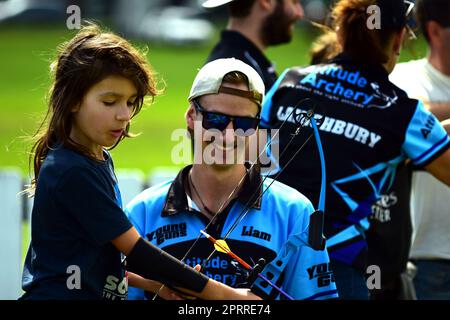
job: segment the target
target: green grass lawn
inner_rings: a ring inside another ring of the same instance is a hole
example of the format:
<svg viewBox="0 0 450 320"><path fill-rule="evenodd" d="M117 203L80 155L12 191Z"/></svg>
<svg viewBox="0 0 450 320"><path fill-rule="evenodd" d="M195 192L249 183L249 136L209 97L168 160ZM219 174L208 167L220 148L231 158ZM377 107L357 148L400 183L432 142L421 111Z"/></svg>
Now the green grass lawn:
<svg viewBox="0 0 450 320"><path fill-rule="evenodd" d="M50 84L49 63L55 56L55 50L58 44L70 38L74 33L64 28L36 26L32 27L2 26L0 30L0 167L11 166L19 167L24 174L28 174L28 152L31 144L22 138L32 135L38 127L39 121L44 116L46 109L46 95ZM156 166L171 166L171 149L177 143L170 140L171 132L177 128L184 128L184 112L187 106L187 96L197 70L201 67L218 36L218 31L214 40L204 46L178 47L138 42L132 42L141 47L149 46L147 57L165 84L165 93L156 99L154 104L148 107L133 120L132 131L143 133L138 138L126 140L112 152L116 168L137 168L147 173ZM279 73L290 66L307 64L309 47L316 33L306 28L298 28L292 43L269 49L267 54L274 63ZM409 50L403 50L401 61L425 55L425 44L420 40L415 44L416 56ZM29 226L25 223L23 232L24 238L24 251L28 245Z"/></svg>

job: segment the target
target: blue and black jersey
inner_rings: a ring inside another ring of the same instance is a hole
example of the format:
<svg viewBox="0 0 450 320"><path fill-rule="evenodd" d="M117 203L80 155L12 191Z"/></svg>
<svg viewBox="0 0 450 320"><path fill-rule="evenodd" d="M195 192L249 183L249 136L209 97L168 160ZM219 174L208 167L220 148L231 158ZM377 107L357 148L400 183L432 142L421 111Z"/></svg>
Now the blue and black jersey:
<svg viewBox="0 0 450 320"><path fill-rule="evenodd" d="M216 239L224 239L233 224L248 205L253 203L245 217L225 239L232 251L252 266L262 257L268 262L274 259L281 247L292 233L301 233L308 234L309 216L314 211L310 201L294 189L275 181L268 189L272 179L267 179L262 186L259 171L252 169L248 174L239 195L216 217L216 221L210 225L206 231ZM125 210L127 215L143 238L181 260L209 221L201 212L188 195L185 188L187 176L191 166L182 169L174 180L149 188L132 200ZM284 272L281 285L290 295L297 299L323 299L336 297L337 293L329 263L327 251L315 251L308 246L302 246L295 253ZM207 261L202 270L209 277L233 287L250 287L246 283L248 274L246 270L226 254L217 252ZM201 265L214 249L210 241L205 238L201 238L184 261L190 266ZM140 299L154 295L130 286L129 299ZM257 201L249 201L267 189Z"/></svg>
<svg viewBox="0 0 450 320"><path fill-rule="evenodd" d="M363 232L367 227L372 204L390 189L394 181L397 166L408 158L417 166L426 166L450 146L449 138L437 119L419 101L408 98L405 92L389 82L387 72L380 66L358 64L351 61L345 54L341 54L329 63L302 68L292 68L285 71L267 94L262 113L263 127L280 128L280 152L285 148L297 126L295 117L315 106L315 117L321 121L319 129L325 154L327 173L327 192L325 222L325 231L330 258L355 267L365 268L367 247ZM317 204L319 195L321 171L319 157L316 145L309 142L277 179L295 188ZM282 168L313 131L307 125L292 142L282 159L275 159Z"/></svg>
<svg viewBox="0 0 450 320"><path fill-rule="evenodd" d="M131 224L122 210L122 201L114 171L112 160L108 152L104 151L105 162L91 159L63 146L59 146L49 151L43 163L38 177L32 213L31 240L24 266L22 287L25 292L23 299L97 299L122 300L127 298L127 284L122 255L110 242L131 228Z"/></svg>

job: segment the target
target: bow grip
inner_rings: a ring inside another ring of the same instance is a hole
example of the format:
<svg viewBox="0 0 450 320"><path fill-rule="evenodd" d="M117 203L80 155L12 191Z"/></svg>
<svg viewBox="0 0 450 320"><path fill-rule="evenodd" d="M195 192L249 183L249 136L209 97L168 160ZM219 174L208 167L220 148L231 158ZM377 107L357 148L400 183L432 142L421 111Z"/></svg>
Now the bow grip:
<svg viewBox="0 0 450 320"><path fill-rule="evenodd" d="M322 210L316 210L310 217L308 242L311 247L312 248L317 251L325 250L326 240L323 234L324 214Z"/></svg>

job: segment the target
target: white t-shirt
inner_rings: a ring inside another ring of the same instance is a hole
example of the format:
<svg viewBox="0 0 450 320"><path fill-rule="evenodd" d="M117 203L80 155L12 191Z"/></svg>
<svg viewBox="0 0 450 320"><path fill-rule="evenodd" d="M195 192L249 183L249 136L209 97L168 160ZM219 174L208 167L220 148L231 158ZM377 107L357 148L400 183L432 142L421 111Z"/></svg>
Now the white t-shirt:
<svg viewBox="0 0 450 320"><path fill-rule="evenodd" d="M417 171L412 174L411 212L414 229L410 257L414 259L450 259L450 188L439 181L426 171ZM410 97L435 102L443 102L450 101L450 77L443 74L432 66L427 59L422 59L398 64L390 76L390 80L399 87L406 91Z"/></svg>

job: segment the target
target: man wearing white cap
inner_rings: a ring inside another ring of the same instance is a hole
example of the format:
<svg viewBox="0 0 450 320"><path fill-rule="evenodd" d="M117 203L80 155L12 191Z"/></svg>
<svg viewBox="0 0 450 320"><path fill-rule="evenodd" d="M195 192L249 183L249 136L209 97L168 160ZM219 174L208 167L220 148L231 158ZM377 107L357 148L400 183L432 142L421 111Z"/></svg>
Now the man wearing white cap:
<svg viewBox="0 0 450 320"><path fill-rule="evenodd" d="M277 79L277 75L274 67L264 53L267 47L290 42L292 38L295 22L303 17L304 12L299 0L208 0L203 3L203 8L215 8L223 5L227 5L229 14L229 19L226 30L222 31L219 43L214 47L207 60L208 62L221 58L228 58L233 57L239 59L253 67L262 78L265 85L266 90L269 90Z"/></svg>
<svg viewBox="0 0 450 320"><path fill-rule="evenodd" d="M251 165L243 161L249 138L257 133L264 90L263 82L254 69L236 58L215 60L205 65L196 76L188 99L190 104L185 115L186 123L194 145L194 163L183 168L174 180L149 188L132 200L125 210L137 229L147 240L192 266L202 265L202 272L210 277L234 287L250 287L249 272L238 261L223 253L217 251L211 254L213 246L209 240L200 236L200 230L204 230L215 239L226 239L231 250L252 266L262 257L268 262L274 259L282 246L293 233L309 235L309 218L314 210L309 200L297 191L271 179L262 179L257 165ZM314 251L305 241L292 256L284 270L281 283L276 283L293 299L320 299L335 298L337 293L332 272L327 268L329 261L327 250ZM268 293L253 285L252 291L263 298L272 299L283 298L275 288ZM155 295L130 287L129 299L143 299ZM154 291L164 298L170 298L155 282Z"/></svg>

